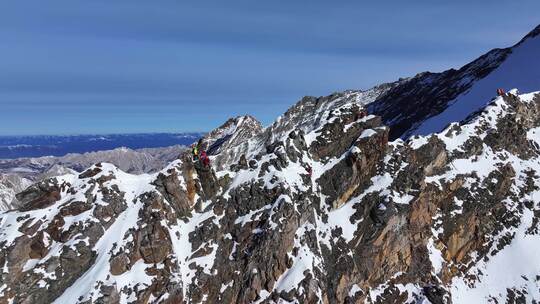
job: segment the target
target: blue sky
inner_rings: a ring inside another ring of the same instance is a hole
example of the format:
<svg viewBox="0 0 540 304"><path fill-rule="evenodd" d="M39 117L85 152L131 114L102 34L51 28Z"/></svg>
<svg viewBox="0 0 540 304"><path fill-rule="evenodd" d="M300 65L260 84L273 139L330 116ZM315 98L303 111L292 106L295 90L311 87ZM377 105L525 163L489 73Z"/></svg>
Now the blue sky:
<svg viewBox="0 0 540 304"><path fill-rule="evenodd" d="M357 1L225 1L60 0L41 1L0 1L0 135L144 132L174 132L210 130L233 115L252 114L267 125L304 95L323 95L346 89L362 89L427 70L438 71L453 67L457 68L493 48L512 45L540 22L540 1L389 1L368 4Z"/></svg>

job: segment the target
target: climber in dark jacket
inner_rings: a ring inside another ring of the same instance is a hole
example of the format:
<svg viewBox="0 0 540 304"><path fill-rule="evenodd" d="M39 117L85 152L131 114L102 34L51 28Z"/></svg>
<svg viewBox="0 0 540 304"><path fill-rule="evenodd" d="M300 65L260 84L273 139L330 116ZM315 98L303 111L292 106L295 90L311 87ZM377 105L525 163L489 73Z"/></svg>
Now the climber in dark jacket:
<svg viewBox="0 0 540 304"><path fill-rule="evenodd" d="M307 165L306 167L306 171L309 177L313 176L312 175L312 170L311 166Z"/></svg>

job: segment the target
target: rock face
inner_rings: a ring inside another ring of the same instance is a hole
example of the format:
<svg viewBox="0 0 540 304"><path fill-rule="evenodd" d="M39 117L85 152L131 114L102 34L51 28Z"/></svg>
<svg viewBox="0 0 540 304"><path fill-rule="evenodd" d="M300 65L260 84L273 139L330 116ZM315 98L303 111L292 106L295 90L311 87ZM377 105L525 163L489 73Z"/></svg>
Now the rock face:
<svg viewBox="0 0 540 304"><path fill-rule="evenodd" d="M213 156L213 167L193 163L188 152L155 174L131 175L108 163L99 163L78 174L69 174L39 182L17 196L24 206L0 215L0 266L0 303L418 303L434 303L529 302L540 299L536 253L540 245L540 180L540 94L510 94L493 100L483 111L461 123L455 123L434 135L388 142L389 130L378 116L365 114L364 102L371 92L350 91L321 98L304 98L270 126L220 149Z"/></svg>

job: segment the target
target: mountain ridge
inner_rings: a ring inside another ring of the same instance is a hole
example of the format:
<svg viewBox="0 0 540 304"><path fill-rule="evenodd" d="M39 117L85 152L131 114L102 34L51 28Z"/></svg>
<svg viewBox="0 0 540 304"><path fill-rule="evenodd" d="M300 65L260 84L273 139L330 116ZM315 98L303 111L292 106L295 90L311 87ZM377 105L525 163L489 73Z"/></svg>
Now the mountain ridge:
<svg viewBox="0 0 540 304"><path fill-rule="evenodd" d="M522 73L531 79L540 77L537 72L540 62L533 54L540 51L539 42L540 24L517 43L510 47L501 49L494 49L456 70L452 69L438 73L424 72L407 79L404 83L381 95L368 106L370 112L381 116L386 124L392 128L390 138L395 139L399 137L406 139L412 135L420 135L440 131L444 126L452 121L459 121L465 118L465 114L455 114L442 123L437 122L433 125L422 130L422 125L429 119L435 120L455 103L460 96L468 94L470 90L477 86L503 63L517 50L525 44L534 40L535 44L531 47L530 54L526 57L529 61L529 65L521 64ZM496 88L507 86L507 89L518 87L526 91L534 90L537 83L513 80L514 73L503 72L507 77L498 80L470 98L474 100L489 100ZM484 105L480 104L466 110L466 114L473 112ZM464 100L465 104L470 100Z"/></svg>
<svg viewBox="0 0 540 304"><path fill-rule="evenodd" d="M58 296L56 303L79 301L129 302L133 301L184 302L253 302L292 301L309 302L319 300L384 302L420 299L460 302L460 298L470 300L459 280L471 270L464 268L471 260L486 258L488 253L503 256L505 246L521 239L499 238L501 225L522 231L534 222L521 222L534 214L536 204L513 210L511 202L492 205L478 202L475 192L483 193L488 200L537 191L527 186L530 174L521 162L538 163L537 146L531 144L540 125L540 93L516 96L514 92L498 98L468 124L455 124L436 135L388 143L388 130L376 116L363 116L361 106L350 106L346 98L357 98L354 94L341 96L343 105L323 114L324 124L313 123L310 129L289 129L270 150L264 147L252 158L255 164L218 174L192 163L188 153L157 174L135 176L124 173L108 163L95 165L78 176L70 174L43 182L17 196L25 204L21 210L3 214L0 238L8 257L5 262L13 277L3 279L9 288L3 290L4 297L38 302ZM474 219L479 210L484 210L483 224L476 224L490 241L476 238L461 227ZM334 137L329 132L336 125L356 137L351 147L347 136ZM29 281L42 282L26 291L9 282ZM519 296L536 298L531 275L527 274L529 288ZM331 151L307 148L320 141L326 142ZM505 209L503 219L488 214L496 206ZM26 251L34 260L12 264ZM507 134L524 134L508 145ZM305 136L313 132L318 135L308 146ZM74 253L80 266L68 266ZM447 193L454 195L461 203L446 200ZM470 187L461 193L455 183ZM416 218L407 224L403 220L404 216ZM337 258L345 259L335 266L331 261ZM362 264L355 264L355 257L363 259ZM529 237L540 237L532 229ZM490 194L476 183L485 184ZM310 177L306 165L314 169ZM182 244L192 244L187 252ZM424 267L431 267L431 271L423 272Z"/></svg>
<svg viewBox="0 0 540 304"><path fill-rule="evenodd" d="M425 105L439 104L443 114L463 89L462 76L449 71L438 76L426 74L362 91L347 91L321 97L304 97L264 130L255 120L242 124L243 116L229 121L200 141L204 149L214 146L210 167L193 160L188 150L157 173L137 175L126 173L109 163L98 163L78 174L67 174L42 181L16 195L23 207L0 214L0 265L6 270L0 273L0 303L389 303L426 303L529 302L540 299L538 278L540 271L535 254L540 244L540 91L523 94L515 90L476 101L467 117L427 136L418 135L392 140L392 126L385 126L385 121L404 126L396 132L410 132L415 120L419 125L437 113L420 112L413 122L396 119L421 103L405 106L399 114L388 105L392 96L419 89L417 96ZM467 68L469 74L489 70L483 80L501 65L500 51ZM451 82L456 90L442 95L443 99L428 99ZM410 95L393 101L397 110Z"/></svg>

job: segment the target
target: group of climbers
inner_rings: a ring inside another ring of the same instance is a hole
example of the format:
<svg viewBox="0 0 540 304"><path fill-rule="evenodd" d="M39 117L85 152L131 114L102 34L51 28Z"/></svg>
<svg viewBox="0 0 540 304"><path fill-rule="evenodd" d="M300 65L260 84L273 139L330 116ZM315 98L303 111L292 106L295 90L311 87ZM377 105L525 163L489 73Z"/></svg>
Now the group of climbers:
<svg viewBox="0 0 540 304"><path fill-rule="evenodd" d="M512 95L515 96L519 95L519 90L516 88L512 90L507 92L502 88L498 88L496 91L498 96L503 97Z"/></svg>
<svg viewBox="0 0 540 304"><path fill-rule="evenodd" d="M192 144L192 158L194 162L200 161L199 162L205 167L211 166L210 165L210 159L207 154L205 150L200 150L199 147L199 143L197 144L193 143L195 144Z"/></svg>

